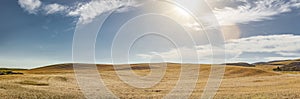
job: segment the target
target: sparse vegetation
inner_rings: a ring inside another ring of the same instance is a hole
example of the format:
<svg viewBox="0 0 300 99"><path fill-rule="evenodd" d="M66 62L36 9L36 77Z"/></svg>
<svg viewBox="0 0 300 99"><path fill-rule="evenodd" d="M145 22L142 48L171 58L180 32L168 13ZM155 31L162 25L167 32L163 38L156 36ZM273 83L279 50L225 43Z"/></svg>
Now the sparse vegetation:
<svg viewBox="0 0 300 99"><path fill-rule="evenodd" d="M49 84L48 83L44 83L35 81L27 80L25 80L17 83L25 85L30 85L43 86L48 86Z"/></svg>
<svg viewBox="0 0 300 99"><path fill-rule="evenodd" d="M272 69L275 71L300 71L300 62L292 62L288 64L283 66Z"/></svg>
<svg viewBox="0 0 300 99"><path fill-rule="evenodd" d="M273 71L282 71L280 67L276 67L278 68L274 68Z"/></svg>
<svg viewBox="0 0 300 99"><path fill-rule="evenodd" d="M0 75L5 75L18 74L22 74L24 73L14 72L10 70L0 70Z"/></svg>

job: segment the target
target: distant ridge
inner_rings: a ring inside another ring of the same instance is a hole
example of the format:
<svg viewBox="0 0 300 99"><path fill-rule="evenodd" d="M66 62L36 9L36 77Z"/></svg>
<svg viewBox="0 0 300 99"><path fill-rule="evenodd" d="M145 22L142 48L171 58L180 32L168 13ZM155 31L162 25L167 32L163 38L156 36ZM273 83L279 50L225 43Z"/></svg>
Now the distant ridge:
<svg viewBox="0 0 300 99"><path fill-rule="evenodd" d="M266 62L261 62L255 63L253 64L260 65L264 65L277 66L277 68L272 69L275 71L300 71L300 59L294 59L292 60L278 60Z"/></svg>
<svg viewBox="0 0 300 99"><path fill-rule="evenodd" d="M62 64L55 64L42 67L41 67L30 69L30 71L45 71L50 70L54 71L69 70L74 70L73 64L79 64L83 66L87 65L91 66L92 65L96 65L99 70L114 70L114 66L113 68L114 65L108 64L92 64L76 63L66 63ZM130 64L132 70L139 70L150 69L150 66L149 68L148 63L142 63L138 64ZM126 70L131 68L127 68L124 66L129 64L118 64L116 65L115 66L121 66L121 68L119 69ZM163 64L161 63L150 63L153 64ZM176 63L165 63L168 64L178 64Z"/></svg>
<svg viewBox="0 0 300 99"><path fill-rule="evenodd" d="M272 69L275 71L300 71L300 62L293 62L286 65L283 65L283 66Z"/></svg>
<svg viewBox="0 0 300 99"><path fill-rule="evenodd" d="M222 65L225 65L238 66L251 67L255 67L255 65L243 62L238 62L240 63L226 63Z"/></svg>
<svg viewBox="0 0 300 99"><path fill-rule="evenodd" d="M72 70L73 68L73 63L66 63L62 64L55 64L42 67L34 68L29 70L43 70L47 69L48 70L59 69L68 70Z"/></svg>
<svg viewBox="0 0 300 99"><path fill-rule="evenodd" d="M294 62L300 62L300 59L292 59L294 60L290 59L292 60L277 60L266 62L260 62L254 63L252 64L259 65L276 65L280 66L287 65Z"/></svg>
<svg viewBox="0 0 300 99"><path fill-rule="evenodd" d="M27 70L29 69L16 68L0 68L0 70Z"/></svg>

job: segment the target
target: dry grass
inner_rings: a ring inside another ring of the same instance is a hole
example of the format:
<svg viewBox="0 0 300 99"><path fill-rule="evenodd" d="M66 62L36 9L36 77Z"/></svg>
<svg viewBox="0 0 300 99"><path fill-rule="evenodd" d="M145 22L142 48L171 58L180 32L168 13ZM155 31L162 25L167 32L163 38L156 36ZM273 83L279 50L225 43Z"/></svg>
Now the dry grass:
<svg viewBox="0 0 300 99"><path fill-rule="evenodd" d="M228 66L226 69L225 76L218 92L215 98L220 99L245 99L249 98L254 99L277 98L300 98L299 91L300 93L300 74L294 73L273 72L271 66L244 67L232 66ZM20 98L29 99L41 99L45 98L56 99L60 98L67 99L80 99L84 98L77 84L72 68L64 64L64 69L56 69L52 67L42 68L27 71L23 71L24 75L8 75L0 76L0 97L6 99ZM167 94L176 86L180 73L181 68L179 64L168 64L167 70L160 83L150 88L135 88L120 80L112 66L108 65L97 65L101 76L107 87L116 95L121 98L161 98ZM211 69L210 65L201 65L200 69L199 78L196 86L190 98L200 98L202 93ZM131 67L137 75L144 76L150 73L149 66L146 64L136 64ZM191 69L200 65L189 65ZM129 70L129 68L124 68L120 70ZM177 93L179 95L185 93Z"/></svg>
<svg viewBox="0 0 300 99"><path fill-rule="evenodd" d="M17 83L25 85L30 85L43 86L47 86L50 84L46 83L40 82L28 80L25 80Z"/></svg>
<svg viewBox="0 0 300 99"><path fill-rule="evenodd" d="M30 74L28 71L26 74L22 75L8 75L0 76L0 93L1 99L74 99L80 99L84 98L82 94L80 92L78 87L77 86L75 78L72 73L66 74Z"/></svg>

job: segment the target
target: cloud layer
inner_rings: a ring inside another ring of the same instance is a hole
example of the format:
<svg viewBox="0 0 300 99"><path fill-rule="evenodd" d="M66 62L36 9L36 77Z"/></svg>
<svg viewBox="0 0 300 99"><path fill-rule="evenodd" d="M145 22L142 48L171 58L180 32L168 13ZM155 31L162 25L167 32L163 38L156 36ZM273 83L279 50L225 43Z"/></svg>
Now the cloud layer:
<svg viewBox="0 0 300 99"><path fill-rule="evenodd" d="M130 2L122 0L108 0L110 1L104 0L95 0L85 4L79 4L79 6L74 10L69 12L68 15L71 16L80 16L79 21L79 22L86 23L87 23L93 20L96 16L100 15L105 12L112 10L121 9L127 9L121 7L128 7L137 5L133 2ZM124 11L126 10L121 10Z"/></svg>
<svg viewBox="0 0 300 99"><path fill-rule="evenodd" d="M223 51L222 50L225 52L227 62L228 61L239 61L249 59L251 59L251 57L240 57L242 54L247 53L272 53L273 57L270 57L266 55L262 54L259 55L260 59L261 60L265 60L278 59L278 57L285 59L290 58L296 57L300 57L300 46L299 48L300 42L300 36L296 35L289 34L286 34L282 35L278 35L260 36L256 36L245 38L238 39L234 40L231 40L225 43L225 49L221 49L221 48L214 49L216 53L212 53L212 46L208 45L202 45L196 46L196 50L197 53L199 57L199 60L202 61L209 62L213 55L225 54L221 52ZM154 55L158 55L163 56L164 60L171 61L177 61L182 56L188 56L194 53L189 53L195 50L187 48L181 48L177 49L173 49L167 52L153 52L146 54L137 54L137 57L138 56L145 59L151 59ZM178 52L179 49L182 50L182 53Z"/></svg>
<svg viewBox="0 0 300 99"><path fill-rule="evenodd" d="M300 6L300 1L298 0L233 0L230 2L237 2L235 1L242 2L242 3L243 4L237 5L237 7L232 7L218 8L214 8L214 12L221 25L225 25L242 24L246 24L250 22L257 21L261 21L273 19L274 16L278 15L283 13L290 12L294 9L292 8L299 8Z"/></svg>
<svg viewBox="0 0 300 99"><path fill-rule="evenodd" d="M279 15L283 13L290 12L294 9L300 8L300 0L225 0L227 1L219 0L212 0L207 3L222 3L226 2L234 5L234 7L230 6L226 6L222 8L213 7L213 11L215 14L221 25L246 24L250 22L257 21L271 20L274 16ZM79 3L75 6L71 6L61 5L56 3L52 4L44 4L39 0L18 0L18 4L28 12L32 14L36 14L40 8L44 9L46 14L53 14L57 12L63 12L67 16L75 16L79 17L79 22L86 23L90 22L97 16L108 11L113 10L125 11L131 7L135 7L139 5L135 0L93 0L89 2L83 2Z"/></svg>
<svg viewBox="0 0 300 99"><path fill-rule="evenodd" d="M21 7L25 9L25 11L29 12L31 14L38 14L36 13L40 10L38 9L43 9L44 12L41 13L50 14L54 14L58 12L63 12L64 15L68 16L79 17L79 20L77 20L81 23L88 23L92 21L95 17L100 15L105 12L113 10L117 10L117 12L121 12L126 11L131 7L135 7L139 5L133 0L93 0L89 2L81 2L79 3L75 6L71 6L63 5L55 3L51 4L44 4L39 0L19 0L18 2Z"/></svg>

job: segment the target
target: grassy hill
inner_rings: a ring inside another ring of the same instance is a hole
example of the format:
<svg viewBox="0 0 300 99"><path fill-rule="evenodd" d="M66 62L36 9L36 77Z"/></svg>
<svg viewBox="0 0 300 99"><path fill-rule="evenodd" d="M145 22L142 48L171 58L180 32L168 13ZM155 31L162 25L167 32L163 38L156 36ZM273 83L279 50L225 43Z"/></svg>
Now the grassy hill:
<svg viewBox="0 0 300 99"><path fill-rule="evenodd" d="M237 77L256 76L267 76L278 75L278 73L272 71L272 67L269 67L267 71L267 69L255 68L254 69L252 65L250 66L245 66L243 65L239 66L236 64L231 63L233 64L229 65L226 65L225 73L225 77L230 77L228 78ZM39 73L43 74L52 73L61 73L70 72L70 73L74 72L73 65L72 63L67 63L65 64L59 64L51 65L43 67L36 68L29 70L31 74L32 73ZM150 68L149 64L145 64L130 64L131 68L129 68L123 65L115 65L120 67L119 68L118 70L130 70L130 69L139 74L143 75L143 73L149 73L151 68ZM104 71L115 71L113 65L101 64L94 64L96 65L99 72ZM191 67L195 66L199 66L201 68L200 72L209 73L211 68L211 66L207 64L199 64L201 65L191 64L193 65L187 64L191 66ZM171 63L167 63L167 65L168 69L172 70L177 71L181 69L180 66L183 65L188 65L186 64L181 64ZM80 64L80 66L93 66L95 65L89 64ZM152 68L156 69L154 68L160 69L157 67L152 67ZM159 64L163 64L161 63L156 63Z"/></svg>

